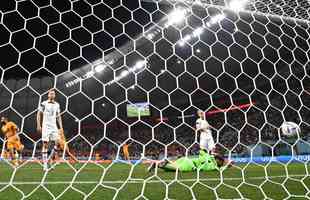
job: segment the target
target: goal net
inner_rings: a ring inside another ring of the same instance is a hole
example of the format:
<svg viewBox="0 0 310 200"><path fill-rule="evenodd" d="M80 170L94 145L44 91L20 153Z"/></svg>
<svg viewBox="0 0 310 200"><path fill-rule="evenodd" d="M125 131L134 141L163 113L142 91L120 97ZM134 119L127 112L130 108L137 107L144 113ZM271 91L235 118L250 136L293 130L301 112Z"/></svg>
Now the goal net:
<svg viewBox="0 0 310 200"><path fill-rule="evenodd" d="M2 150L0 166L0 199L309 199L310 186L309 171L310 149L310 72L309 61L310 29L309 22L310 2L304 0L72 0L0 0L0 116L6 117L17 125L19 138L24 147L19 156L20 164L15 166L9 153L7 136L1 135L0 146ZM49 171L43 171L41 134L36 131L36 118L39 105L46 100L49 88L55 88L67 143L65 149L70 151L79 161L74 161L64 151ZM203 110L210 125L217 152L235 163L230 167L208 172L196 170L184 173L179 170L168 172L156 167L151 173L146 170L153 161L175 160L180 157L196 158L199 153L200 134L196 131L197 110ZM300 128L300 133L292 137L283 136L280 128L283 122L295 122Z"/></svg>

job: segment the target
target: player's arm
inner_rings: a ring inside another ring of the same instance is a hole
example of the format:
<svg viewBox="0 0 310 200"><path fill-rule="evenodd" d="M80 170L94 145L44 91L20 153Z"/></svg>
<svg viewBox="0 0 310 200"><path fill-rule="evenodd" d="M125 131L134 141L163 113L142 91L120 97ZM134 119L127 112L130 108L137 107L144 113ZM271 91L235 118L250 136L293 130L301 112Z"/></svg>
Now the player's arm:
<svg viewBox="0 0 310 200"><path fill-rule="evenodd" d="M204 128L201 127L201 123L198 121L196 121L196 132L198 132L202 130Z"/></svg>
<svg viewBox="0 0 310 200"><path fill-rule="evenodd" d="M3 129L5 129L5 125L4 124L1 128L1 131L4 136L5 141L7 138L6 134L6 130Z"/></svg>
<svg viewBox="0 0 310 200"><path fill-rule="evenodd" d="M42 129L41 124L41 120L43 113L43 102L39 107L36 118L37 123L36 121L37 125L37 131L40 132L41 132Z"/></svg>
<svg viewBox="0 0 310 200"><path fill-rule="evenodd" d="M57 121L60 129L63 130L62 118L61 117L60 109L58 106L57 117Z"/></svg>

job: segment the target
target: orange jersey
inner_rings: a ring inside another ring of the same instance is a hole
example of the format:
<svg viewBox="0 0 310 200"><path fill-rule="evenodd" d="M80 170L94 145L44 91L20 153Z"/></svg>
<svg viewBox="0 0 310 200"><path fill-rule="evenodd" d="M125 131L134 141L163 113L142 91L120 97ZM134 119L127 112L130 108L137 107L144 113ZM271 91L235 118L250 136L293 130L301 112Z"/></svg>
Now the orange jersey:
<svg viewBox="0 0 310 200"><path fill-rule="evenodd" d="M18 128L17 127L15 123L13 122L9 122L7 123L3 126L2 127L1 129L4 135L8 138L12 136L15 136L17 133Z"/></svg>
<svg viewBox="0 0 310 200"><path fill-rule="evenodd" d="M123 145L123 150L124 154L128 154L128 149L129 145L128 144L124 144L126 145Z"/></svg>
<svg viewBox="0 0 310 200"><path fill-rule="evenodd" d="M99 159L101 158L99 153L96 153L95 155L95 159L97 160L101 160Z"/></svg>
<svg viewBox="0 0 310 200"><path fill-rule="evenodd" d="M22 151L24 149L24 145L22 144L18 135L14 135L16 136L12 136L8 137L7 142L7 149L15 149L19 151Z"/></svg>

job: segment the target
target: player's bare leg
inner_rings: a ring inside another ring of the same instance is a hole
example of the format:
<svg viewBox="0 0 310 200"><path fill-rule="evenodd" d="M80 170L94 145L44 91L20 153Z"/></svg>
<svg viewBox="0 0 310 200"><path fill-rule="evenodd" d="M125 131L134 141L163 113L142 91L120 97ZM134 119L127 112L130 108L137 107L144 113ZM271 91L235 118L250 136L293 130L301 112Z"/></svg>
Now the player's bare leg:
<svg viewBox="0 0 310 200"><path fill-rule="evenodd" d="M9 154L8 150L4 149L2 152L2 156L1 154L2 159L8 159L9 157L8 153Z"/></svg>
<svg viewBox="0 0 310 200"><path fill-rule="evenodd" d="M10 159L11 157L11 162L15 168L16 167L18 166L18 161L17 161L15 152L14 148L10 148L12 149L9 149Z"/></svg>
<svg viewBox="0 0 310 200"><path fill-rule="evenodd" d="M125 152L124 156L125 160L129 162L130 162L129 154L126 154Z"/></svg>
<svg viewBox="0 0 310 200"><path fill-rule="evenodd" d="M20 164L22 163L22 153L24 149L24 145L19 141L19 143L16 147L15 150L16 148L16 157L19 165Z"/></svg>
<svg viewBox="0 0 310 200"><path fill-rule="evenodd" d="M70 152L69 148L66 148L66 152L70 158L73 162L79 162L77 158Z"/></svg>
<svg viewBox="0 0 310 200"><path fill-rule="evenodd" d="M43 166L43 170L46 171L48 170L48 142L44 141L43 140L42 151L42 158Z"/></svg>
<svg viewBox="0 0 310 200"><path fill-rule="evenodd" d="M8 159L8 151L6 147L7 147L7 139L5 138L2 151L1 156L1 158L6 159Z"/></svg>
<svg viewBox="0 0 310 200"><path fill-rule="evenodd" d="M23 163L22 162L22 153L24 148L20 149L15 150L15 154L18 165L19 164Z"/></svg>
<svg viewBox="0 0 310 200"><path fill-rule="evenodd" d="M54 159L53 162L58 163L60 162L60 158L58 154L58 153L54 155Z"/></svg>
<svg viewBox="0 0 310 200"><path fill-rule="evenodd" d="M50 162L51 169L54 169L55 165L59 164L58 163L58 162L57 158L59 157L58 153L59 149L59 144L58 146L59 142L57 141L55 141L54 144L52 151L48 159L49 164Z"/></svg>

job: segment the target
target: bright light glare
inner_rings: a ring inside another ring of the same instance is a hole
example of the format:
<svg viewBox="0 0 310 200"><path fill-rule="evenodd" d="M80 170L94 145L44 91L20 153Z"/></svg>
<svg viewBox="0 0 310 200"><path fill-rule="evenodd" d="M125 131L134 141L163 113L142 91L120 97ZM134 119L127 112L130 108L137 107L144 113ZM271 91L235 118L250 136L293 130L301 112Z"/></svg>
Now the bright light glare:
<svg viewBox="0 0 310 200"><path fill-rule="evenodd" d="M84 78L88 78L94 75L94 71L91 71L87 72L84 76Z"/></svg>
<svg viewBox="0 0 310 200"><path fill-rule="evenodd" d="M104 70L106 66L102 64L100 64L95 67L95 71L98 73Z"/></svg>
<svg viewBox="0 0 310 200"><path fill-rule="evenodd" d="M229 8L235 11L238 11L243 10L247 3L247 0L232 0L229 5Z"/></svg>
<svg viewBox="0 0 310 200"><path fill-rule="evenodd" d="M150 39L149 40L153 39L154 35L152 33L148 33L150 34L147 34L146 38Z"/></svg>
<svg viewBox="0 0 310 200"><path fill-rule="evenodd" d="M203 33L203 29L204 28L200 27L196 29L195 29L193 33L194 36L196 37L202 34Z"/></svg>
<svg viewBox="0 0 310 200"><path fill-rule="evenodd" d="M183 40L188 41L192 38L190 37L192 36L188 35L186 36L185 36Z"/></svg>
<svg viewBox="0 0 310 200"><path fill-rule="evenodd" d="M210 21L211 24L214 24L224 19L225 17L225 15L223 14L219 14L214 16L213 16Z"/></svg>
<svg viewBox="0 0 310 200"><path fill-rule="evenodd" d="M146 61L140 60L142 61L138 61L135 66L135 69L139 69L143 68L143 67L146 63Z"/></svg>
<svg viewBox="0 0 310 200"><path fill-rule="evenodd" d="M185 45L185 41L183 40L182 39L179 43L180 46L184 46Z"/></svg>
<svg viewBox="0 0 310 200"><path fill-rule="evenodd" d="M122 71L119 76L115 77L113 80L108 83L108 85L110 85L115 82L120 80L125 77L132 72L133 72L144 67L147 63L147 61L145 60L139 60L141 61L137 61L135 65L129 69L127 70Z"/></svg>
<svg viewBox="0 0 310 200"><path fill-rule="evenodd" d="M185 17L187 12L186 9L177 9L175 10L171 13L168 15L168 21L166 25L166 27L171 26L169 25L177 24L184 20Z"/></svg>
<svg viewBox="0 0 310 200"><path fill-rule="evenodd" d="M107 62L110 66L111 65L114 64L114 60L113 59Z"/></svg>
<svg viewBox="0 0 310 200"><path fill-rule="evenodd" d="M129 71L125 70L126 71L122 71L120 76L123 77L127 76L129 73Z"/></svg>

